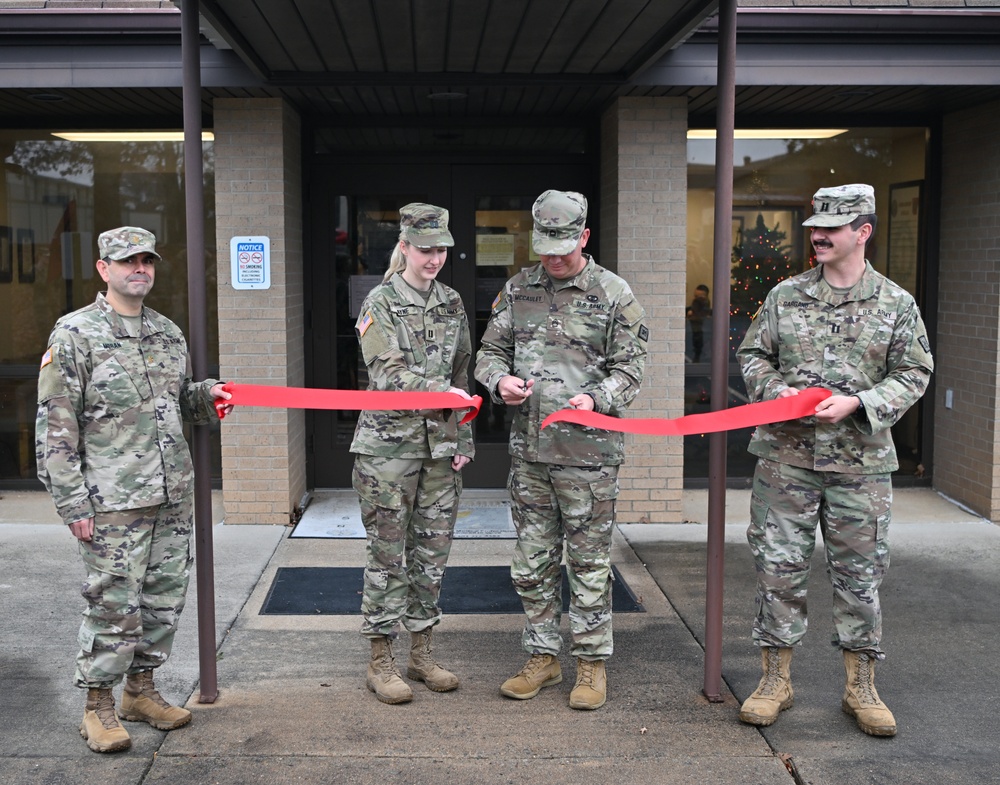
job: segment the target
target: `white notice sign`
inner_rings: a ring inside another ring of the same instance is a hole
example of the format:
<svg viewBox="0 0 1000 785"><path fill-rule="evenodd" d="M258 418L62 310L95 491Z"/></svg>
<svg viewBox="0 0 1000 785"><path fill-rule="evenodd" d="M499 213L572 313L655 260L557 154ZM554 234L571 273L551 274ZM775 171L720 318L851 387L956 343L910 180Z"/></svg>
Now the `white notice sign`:
<svg viewBox="0 0 1000 785"><path fill-rule="evenodd" d="M269 289L271 284L269 238L262 236L254 237L233 237L230 244L231 258L231 284L234 289Z"/></svg>
<svg viewBox="0 0 1000 785"><path fill-rule="evenodd" d="M476 266L512 266L514 262L514 236L510 234L477 234L476 239Z"/></svg>

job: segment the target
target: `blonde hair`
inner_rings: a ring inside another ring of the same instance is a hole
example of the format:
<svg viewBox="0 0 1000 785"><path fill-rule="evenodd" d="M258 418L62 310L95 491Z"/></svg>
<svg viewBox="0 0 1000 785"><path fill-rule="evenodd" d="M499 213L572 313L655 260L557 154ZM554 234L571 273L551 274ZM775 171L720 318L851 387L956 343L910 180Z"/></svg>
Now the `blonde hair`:
<svg viewBox="0 0 1000 785"><path fill-rule="evenodd" d="M406 257L402 250L401 243L397 242L391 255L388 268L383 278L383 282L388 282L396 273L404 270L406 266ZM404 236L404 232L400 231L399 240L405 242Z"/></svg>

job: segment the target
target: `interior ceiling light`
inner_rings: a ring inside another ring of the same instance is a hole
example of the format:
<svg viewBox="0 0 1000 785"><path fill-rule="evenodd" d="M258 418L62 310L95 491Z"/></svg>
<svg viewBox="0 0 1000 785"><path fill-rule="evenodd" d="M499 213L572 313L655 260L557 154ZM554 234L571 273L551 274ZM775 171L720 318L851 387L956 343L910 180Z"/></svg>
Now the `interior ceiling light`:
<svg viewBox="0 0 1000 785"><path fill-rule="evenodd" d="M734 134L734 139L828 139L847 132L847 129L735 129ZM716 129L689 129L687 133L687 139L716 139Z"/></svg>
<svg viewBox="0 0 1000 785"><path fill-rule="evenodd" d="M64 132L52 132L53 136L72 142L149 142L168 141L184 141L184 131L66 131ZM214 141L214 133L210 131L203 131L201 137L203 141Z"/></svg>

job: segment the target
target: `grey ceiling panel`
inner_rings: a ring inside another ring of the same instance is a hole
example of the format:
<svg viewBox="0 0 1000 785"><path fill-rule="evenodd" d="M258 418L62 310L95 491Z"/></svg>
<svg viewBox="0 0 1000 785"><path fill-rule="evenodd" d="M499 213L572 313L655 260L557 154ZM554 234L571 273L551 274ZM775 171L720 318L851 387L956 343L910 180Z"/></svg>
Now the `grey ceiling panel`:
<svg viewBox="0 0 1000 785"><path fill-rule="evenodd" d="M541 123L563 115L593 122L618 96L686 96L690 118L701 125L715 122L717 48L712 14L719 0L200 0L205 21L234 51L202 46L202 108L209 123L214 97L283 96L312 124L390 125L397 121L503 122L526 139L523 120ZM999 12L958 13L845 9L840 12L780 12L743 8L738 18L737 121L765 122L775 117L802 123L821 117L937 116L1000 98ZM21 16L17 25L0 26L0 126L64 122L67 118L92 126L124 105L132 108L139 124L181 122L179 15L160 13L148 19L124 13L117 37L111 14L93 18L80 29L57 21L47 27ZM35 38L47 36L48 46L37 46ZM682 45L656 57L683 38Z"/></svg>

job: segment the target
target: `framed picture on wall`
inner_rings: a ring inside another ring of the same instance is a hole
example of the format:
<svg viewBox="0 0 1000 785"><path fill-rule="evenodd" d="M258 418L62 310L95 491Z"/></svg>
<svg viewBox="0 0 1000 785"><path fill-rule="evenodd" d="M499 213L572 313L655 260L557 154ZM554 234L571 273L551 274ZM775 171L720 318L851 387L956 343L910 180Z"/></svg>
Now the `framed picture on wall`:
<svg viewBox="0 0 1000 785"><path fill-rule="evenodd" d="M34 236L33 229L27 228L19 228L16 235L18 258L18 282L23 283L33 283L35 279L35 261Z"/></svg>
<svg viewBox="0 0 1000 785"><path fill-rule="evenodd" d="M0 283L10 283L13 279L13 240L12 227L8 226L0 226Z"/></svg>

